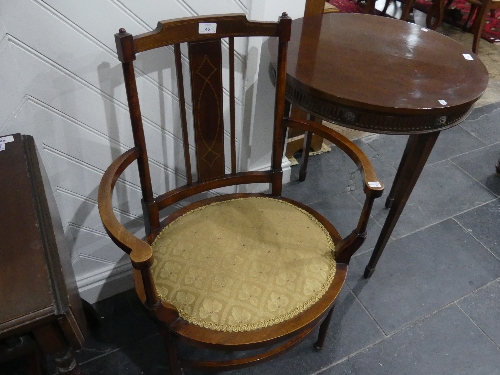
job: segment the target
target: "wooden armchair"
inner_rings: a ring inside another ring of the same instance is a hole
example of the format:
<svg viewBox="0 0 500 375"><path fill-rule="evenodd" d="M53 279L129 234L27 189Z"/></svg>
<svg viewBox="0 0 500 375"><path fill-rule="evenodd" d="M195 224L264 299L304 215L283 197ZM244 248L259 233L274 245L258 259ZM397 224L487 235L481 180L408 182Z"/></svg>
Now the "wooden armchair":
<svg viewBox="0 0 500 375"><path fill-rule="evenodd" d="M287 42L290 37L291 19L284 13L277 23L248 22L244 15L209 16L160 22L153 32L132 37L122 28L116 38L119 58L122 62L135 146L117 158L106 171L100 184L98 198L100 215L111 239L131 257L137 294L157 324L165 343L171 374L180 374L180 367L209 370L230 370L269 360L293 347L321 323L316 348L322 349L335 300L344 282L350 258L363 242L373 200L381 195L383 190L368 159L356 145L330 129L313 122L284 119ZM323 136L346 152L364 174L364 190L366 198L357 227L345 238L320 214L303 204L281 197L283 144L286 128L297 128ZM154 197L133 64L138 53L171 45L175 54L187 184ZM236 170L234 55L234 38L249 36L279 37L279 45L271 167L268 171L245 172ZM143 241L128 232L114 216L112 201L114 185L124 170L133 162L137 162L142 190L146 237ZM218 188L251 183L269 183L271 188L268 194L235 193L203 199L182 208L161 221L159 211L189 197ZM178 356L176 344L179 340L192 345L215 350L234 351L269 348L264 352L228 361L206 361L183 359ZM190 152L184 83L180 43L186 43L188 48L195 149ZM224 140L221 37L228 39L230 135ZM226 163L224 143L228 138L230 155ZM196 172L192 173L191 152L194 154Z"/></svg>

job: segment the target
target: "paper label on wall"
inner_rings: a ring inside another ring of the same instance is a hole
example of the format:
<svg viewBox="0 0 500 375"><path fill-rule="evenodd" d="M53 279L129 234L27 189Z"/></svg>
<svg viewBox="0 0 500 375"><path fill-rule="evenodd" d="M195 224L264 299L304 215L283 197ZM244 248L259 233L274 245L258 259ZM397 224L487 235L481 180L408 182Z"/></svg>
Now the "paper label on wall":
<svg viewBox="0 0 500 375"><path fill-rule="evenodd" d="M199 34L215 34L216 32L217 24L215 23L199 23Z"/></svg>
<svg viewBox="0 0 500 375"><path fill-rule="evenodd" d="M12 142L14 141L14 137L12 136L6 136L4 137L0 137L0 144L4 144L7 143Z"/></svg>
<svg viewBox="0 0 500 375"><path fill-rule="evenodd" d="M368 182L368 186L374 188L379 188L383 186L379 183L381 182L375 181L377 182Z"/></svg>
<svg viewBox="0 0 500 375"><path fill-rule="evenodd" d="M472 55L468 54L463 54L463 57L467 60L473 60L473 59Z"/></svg>

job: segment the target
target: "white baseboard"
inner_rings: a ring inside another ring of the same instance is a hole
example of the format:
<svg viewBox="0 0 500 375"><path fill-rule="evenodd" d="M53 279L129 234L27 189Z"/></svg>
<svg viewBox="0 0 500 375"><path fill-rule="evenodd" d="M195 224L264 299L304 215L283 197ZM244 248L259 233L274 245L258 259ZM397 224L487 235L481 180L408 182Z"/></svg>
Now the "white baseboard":
<svg viewBox="0 0 500 375"><path fill-rule="evenodd" d="M124 261L104 269L100 269L90 273L77 277L77 284L81 298L85 299L87 302L92 303L105 299L114 295L133 288L132 266L127 256Z"/></svg>

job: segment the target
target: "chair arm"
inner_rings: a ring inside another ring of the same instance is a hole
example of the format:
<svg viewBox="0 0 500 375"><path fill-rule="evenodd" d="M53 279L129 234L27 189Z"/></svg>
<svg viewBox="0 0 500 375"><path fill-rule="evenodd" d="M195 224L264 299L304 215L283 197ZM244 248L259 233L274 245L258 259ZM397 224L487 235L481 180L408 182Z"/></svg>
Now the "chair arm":
<svg viewBox="0 0 500 375"><path fill-rule="evenodd" d="M98 206L101 219L106 230L109 236L116 245L129 254L132 264L137 269L143 269L152 265L153 261L153 252L150 245L135 236L124 227L117 219L114 213L112 203L112 198L113 190L117 180L126 168L134 161L138 158L139 153L137 148L132 148L118 157L108 168L105 172L99 186L98 195Z"/></svg>
<svg viewBox="0 0 500 375"><path fill-rule="evenodd" d="M283 120L283 126L291 128L301 129L318 135L326 139L334 144L344 151L355 163L363 173L364 177L364 190L365 194L376 198L380 197L383 193L384 188L383 184L378 181L375 171L370 161L358 146L347 138L334 130L316 122L305 120L298 120L287 118Z"/></svg>
<svg viewBox="0 0 500 375"><path fill-rule="evenodd" d="M115 184L125 169L134 161L139 157L139 151L137 148L132 148L118 157L108 168L105 172L99 186L98 195L98 207L102 222L108 234L114 243L128 254L129 254L131 262L136 271L134 271L134 281L136 285L136 291L148 310L154 313L157 317L161 317L163 321L170 325L179 317L177 309L171 304L165 301L162 302L155 289L150 267L153 263L153 251L151 246L146 242L138 238L128 231L117 219L114 213L112 205L112 195Z"/></svg>
<svg viewBox="0 0 500 375"><path fill-rule="evenodd" d="M334 144L344 151L355 163L363 174L364 180L364 192L366 196L362 211L356 228L346 237L341 240L335 247L335 257L337 262L342 263L349 263L351 257L363 243L366 237L366 232L367 226L374 200L383 194L384 185L378 181L375 171L370 161L361 149L353 142L336 131L316 122L306 120L284 119L283 126L304 130L318 135L326 139Z"/></svg>

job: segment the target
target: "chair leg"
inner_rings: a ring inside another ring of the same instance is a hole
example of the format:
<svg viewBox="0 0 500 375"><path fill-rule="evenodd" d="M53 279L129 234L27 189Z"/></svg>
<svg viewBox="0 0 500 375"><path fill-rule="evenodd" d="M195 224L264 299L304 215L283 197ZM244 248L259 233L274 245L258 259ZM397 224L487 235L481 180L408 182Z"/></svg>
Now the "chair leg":
<svg viewBox="0 0 500 375"><path fill-rule="evenodd" d="M388 8L391 1L392 0L385 0L385 4L381 14L384 15L386 14Z"/></svg>
<svg viewBox="0 0 500 375"><path fill-rule="evenodd" d="M478 8L476 18L473 24L474 35L473 42L472 50L476 55L478 52L479 44L486 17L490 8L490 4L491 0L485 0L484 4Z"/></svg>
<svg viewBox="0 0 500 375"><path fill-rule="evenodd" d="M403 6L403 11L400 19L404 21L406 21L407 20L410 13L413 8L414 2L416 0L406 0Z"/></svg>
<svg viewBox="0 0 500 375"><path fill-rule="evenodd" d="M323 349L326 336L334 309L334 305L332 307L325 318L323 322L321 323L319 331L318 338L314 345L314 348L318 350L322 350Z"/></svg>
<svg viewBox="0 0 500 375"><path fill-rule="evenodd" d="M470 12L466 21L463 26L463 31L467 31L470 29L471 25L471 21L478 7L477 5L473 4L471 4Z"/></svg>
<svg viewBox="0 0 500 375"><path fill-rule="evenodd" d="M174 339L170 333L167 328L159 328L159 330L164 342L165 347L168 357L168 361L170 368L170 375L181 375L182 373L179 363L178 359L177 350Z"/></svg>

